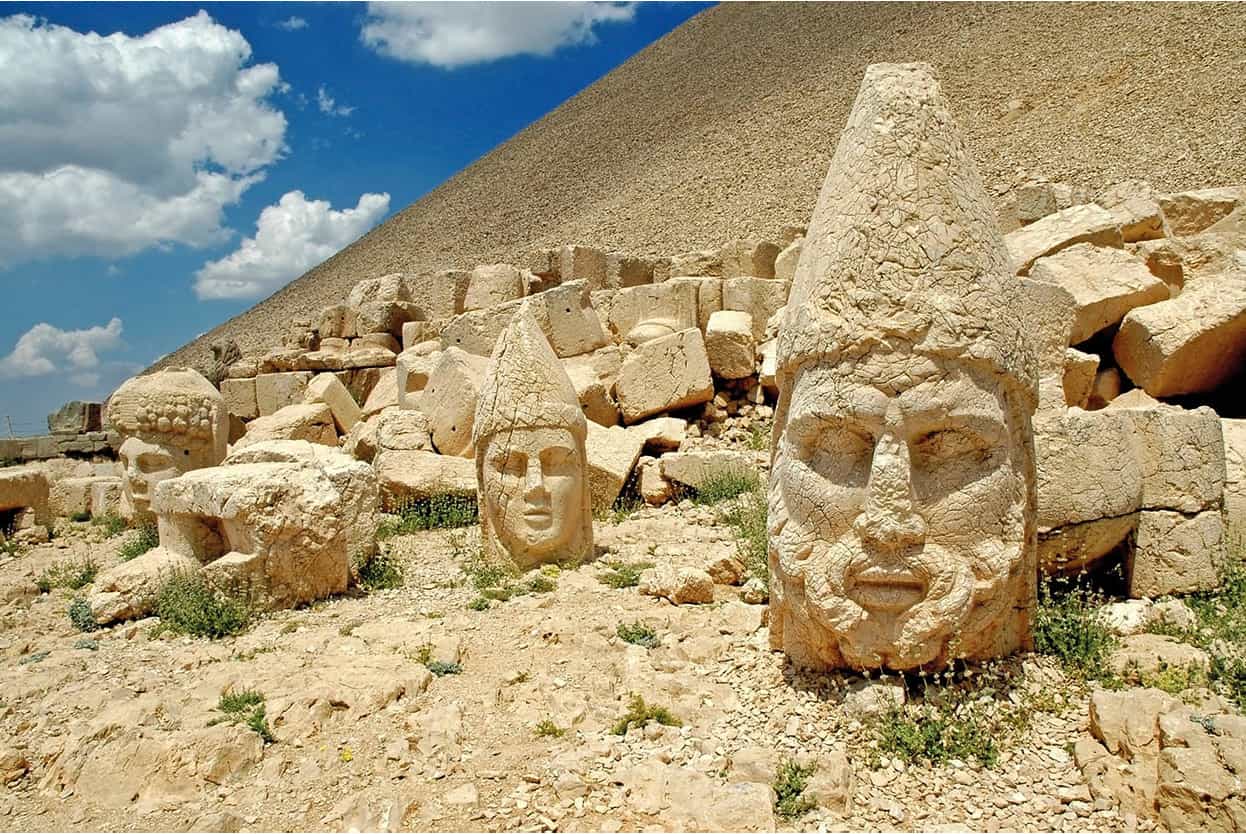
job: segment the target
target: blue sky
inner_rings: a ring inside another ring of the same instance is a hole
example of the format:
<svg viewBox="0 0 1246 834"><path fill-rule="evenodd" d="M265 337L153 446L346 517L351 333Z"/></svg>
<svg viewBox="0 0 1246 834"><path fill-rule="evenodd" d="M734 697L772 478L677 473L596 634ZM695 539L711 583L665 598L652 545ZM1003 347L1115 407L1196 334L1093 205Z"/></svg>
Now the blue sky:
<svg viewBox="0 0 1246 834"><path fill-rule="evenodd" d="M17 434L43 433L46 414L69 399L102 399L125 377L254 303L424 194L710 4L688 3L152 4L20 3L0 6L0 287L0 436L9 417Z"/></svg>

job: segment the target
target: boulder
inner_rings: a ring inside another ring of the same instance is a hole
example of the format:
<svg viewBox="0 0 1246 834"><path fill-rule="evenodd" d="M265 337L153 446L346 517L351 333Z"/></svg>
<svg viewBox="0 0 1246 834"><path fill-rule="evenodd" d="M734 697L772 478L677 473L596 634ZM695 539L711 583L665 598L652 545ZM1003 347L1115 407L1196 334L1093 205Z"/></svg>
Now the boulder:
<svg viewBox="0 0 1246 834"><path fill-rule="evenodd" d="M1090 354L1071 348L1065 348L1065 363L1062 384L1065 405L1086 408L1093 388L1099 363L1099 356Z"/></svg>
<svg viewBox="0 0 1246 834"><path fill-rule="evenodd" d="M1222 507L1226 469L1224 444L1220 420L1211 408L1203 407L1191 410L1173 406L1162 405L1154 408L1129 408L1108 412L1118 414L1130 424L1134 456L1137 460L1142 474L1142 508L1176 510L1187 514Z"/></svg>
<svg viewBox="0 0 1246 834"><path fill-rule="evenodd" d="M667 480L695 489L700 488L709 479L730 474L745 476L758 474L758 467L750 454L729 450L705 450L690 452L675 452L664 454L660 457L661 473Z"/></svg>
<svg viewBox="0 0 1246 834"><path fill-rule="evenodd" d="M246 432L234 447L240 449L255 443L276 440L302 440L329 446L337 446L338 438L332 413L329 407L321 402L286 406L266 416L259 417L247 424Z"/></svg>
<svg viewBox="0 0 1246 834"><path fill-rule="evenodd" d="M1104 408L1121 394L1122 382L1121 375L1118 368L1113 367L1099 369L1095 374L1086 406L1090 411Z"/></svg>
<svg viewBox="0 0 1246 834"><path fill-rule="evenodd" d="M389 407L399 405L399 400L397 382L397 368L387 368L381 370L375 383L367 395L361 410L361 418L366 419Z"/></svg>
<svg viewBox="0 0 1246 834"><path fill-rule="evenodd" d="M1246 266L1237 270L1203 278L1188 284L1176 298L1136 309L1126 315L1112 343L1116 363L1136 385L1156 398L1212 391L1233 377L1246 361Z"/></svg>
<svg viewBox="0 0 1246 834"><path fill-rule="evenodd" d="M590 299L590 284L583 281L569 281L564 278L564 283L535 297L532 307L534 314L556 355L560 357L577 356L595 351L607 345L609 341Z"/></svg>
<svg viewBox="0 0 1246 834"><path fill-rule="evenodd" d="M690 277L723 277L724 267L721 255L721 250L699 250L675 256L671 259L670 274L673 277L685 276Z"/></svg>
<svg viewBox="0 0 1246 834"><path fill-rule="evenodd" d="M395 369L395 386L398 406L408 409L417 409L419 405L419 396L427 386L430 375L443 355L440 349L430 353L424 352L417 346L403 351L397 358Z"/></svg>
<svg viewBox="0 0 1246 834"><path fill-rule="evenodd" d="M357 316L355 308L347 304L340 304L327 307L322 310L317 328L320 337L322 350L325 346L324 342L328 339L349 339L358 335L356 324Z"/></svg>
<svg viewBox="0 0 1246 834"><path fill-rule="evenodd" d="M1168 668L1188 670L1195 669L1206 672L1209 666L1209 658L1206 652L1181 642L1170 636L1150 633L1139 633L1125 636L1109 658L1109 667L1118 674L1133 672L1142 675L1151 675Z"/></svg>
<svg viewBox="0 0 1246 834"><path fill-rule="evenodd" d="M252 419L259 416L255 378L226 378L220 382L220 391L230 414L243 419Z"/></svg>
<svg viewBox="0 0 1246 834"><path fill-rule="evenodd" d="M722 310L712 314L705 331L705 345L711 371L722 379L739 379L752 376L755 370L756 343L753 334L753 322L750 314L734 310Z"/></svg>
<svg viewBox="0 0 1246 834"><path fill-rule="evenodd" d="M564 359L562 364L575 389L585 416L591 422L604 426L613 426L619 423L619 410L613 394L615 384L622 362L622 351L616 346L607 346L591 354Z"/></svg>
<svg viewBox="0 0 1246 834"><path fill-rule="evenodd" d="M624 422L630 424L653 415L706 402L713 398L713 385L703 337L699 330L691 328L640 345L623 362L616 385L616 393Z"/></svg>
<svg viewBox="0 0 1246 834"><path fill-rule="evenodd" d="M434 273L408 273L405 278L409 293L408 301L412 304L412 320L421 321L431 321L451 318L463 312L467 292L472 274L465 270L444 270Z"/></svg>
<svg viewBox="0 0 1246 834"><path fill-rule="evenodd" d="M612 299L608 317L609 328L618 340L634 345L689 328L697 327L698 315L697 285L689 282L668 281L663 283L631 287L618 291Z"/></svg>
<svg viewBox="0 0 1246 834"><path fill-rule="evenodd" d="M1076 303L1070 344L1079 344L1100 331L1117 323L1133 308L1156 303L1169 299L1169 290L1164 281L1151 273L1143 260L1121 250L1082 243L1066 248L1051 256L1038 259L1029 271L1030 279L1058 285L1069 291Z"/></svg>
<svg viewBox="0 0 1246 834"><path fill-rule="evenodd" d="M703 332L713 312L723 309L723 280L716 278L688 277L676 277L671 279L667 283L690 286L695 291L697 308L696 325Z"/></svg>
<svg viewBox="0 0 1246 834"><path fill-rule="evenodd" d="M432 450L428 417L419 411L390 408L379 413L376 423L376 447L378 451L403 451Z"/></svg>
<svg viewBox="0 0 1246 834"><path fill-rule="evenodd" d="M658 506L670 500L674 494L674 488L670 481L662 476L659 459L650 457L640 457L637 462L638 480L638 488L642 498L649 504L653 506Z"/></svg>
<svg viewBox="0 0 1246 834"><path fill-rule="evenodd" d="M1110 212L1097 205L1078 205L1053 213L1004 236L1004 241L1017 275L1026 275L1037 259L1051 255L1076 244L1085 242L1101 246L1121 248L1123 241L1118 223Z"/></svg>
<svg viewBox="0 0 1246 834"><path fill-rule="evenodd" d="M1159 198L1159 205L1163 212L1169 235L1174 236L1193 235L1203 231L1231 213L1243 200L1243 188L1212 188L1164 195Z"/></svg>
<svg viewBox="0 0 1246 834"><path fill-rule="evenodd" d="M396 354L402 350L399 340L389 332L367 332L350 341L350 349L359 350L374 348Z"/></svg>
<svg viewBox="0 0 1246 834"><path fill-rule="evenodd" d="M131 560L123 562L99 573L92 585L92 590L87 600L90 607L93 620L101 625L124 620L141 618L153 611L161 587L174 576L197 573L201 567L200 561L193 556L160 547L156 547Z"/></svg>
<svg viewBox="0 0 1246 834"><path fill-rule="evenodd" d="M270 415L282 408L303 402L307 385L314 375L306 370L281 373L266 373L258 375L255 379L255 394L258 416L262 417Z"/></svg>
<svg viewBox="0 0 1246 834"><path fill-rule="evenodd" d="M688 604L703 604L712 603L714 598L714 583L708 572L697 568L679 568L669 565L664 565L644 570L641 574L638 589L641 594L663 598L677 605Z"/></svg>
<svg viewBox="0 0 1246 834"><path fill-rule="evenodd" d="M328 406L338 433L344 434L350 431L361 418L363 412L343 383L333 373L320 373L309 382L305 392L305 402L311 404L319 403Z"/></svg>
<svg viewBox="0 0 1246 834"><path fill-rule="evenodd" d="M775 278L775 261L781 250L779 246L769 241L750 238L730 242L723 247L720 254L724 278L746 277Z"/></svg>
<svg viewBox="0 0 1246 834"><path fill-rule="evenodd" d="M478 265L471 273L463 306L464 311L482 309L522 298L524 294L524 287L520 270L509 264Z"/></svg>
<svg viewBox="0 0 1246 834"><path fill-rule="evenodd" d="M746 277L737 277L723 281L723 292L722 309L746 312L752 316L753 336L755 341L760 342L766 339L766 323L779 309L785 306L790 289L790 282L781 280Z"/></svg>
<svg viewBox="0 0 1246 834"><path fill-rule="evenodd" d="M406 274L401 273L391 273L376 278L366 279L357 283L348 294L347 306L357 309L365 304L410 301L412 297Z"/></svg>
<svg viewBox="0 0 1246 834"><path fill-rule="evenodd" d="M559 273L562 284L574 281L584 281L589 290L606 288L606 271L607 259L605 253L600 250L591 247L575 245L565 245L559 251Z"/></svg>
<svg viewBox="0 0 1246 834"><path fill-rule="evenodd" d="M52 479L49 484L49 506L51 514L58 517L71 517L78 514L93 513L92 498L97 487L104 485L113 488L120 488L120 479L115 476L82 476L80 477L61 477Z"/></svg>
<svg viewBox="0 0 1246 834"><path fill-rule="evenodd" d="M605 428L589 420L586 445L588 477L592 507L596 511L610 508L618 497L631 475L644 446L644 437L618 426Z"/></svg>
<svg viewBox="0 0 1246 834"><path fill-rule="evenodd" d="M475 454L471 439L477 400L487 361L485 357L473 355L451 346L443 352L429 374L428 380L420 398L419 408L428 417L434 446L440 454L472 458Z"/></svg>
<svg viewBox="0 0 1246 834"><path fill-rule="evenodd" d="M658 454L669 451L678 451L685 439L687 430L687 421L676 417L664 416L650 419L629 427L629 431L643 438L645 452Z"/></svg>
<svg viewBox="0 0 1246 834"><path fill-rule="evenodd" d="M476 497L476 474L474 461L466 458L441 455L428 451L379 451L372 463L378 478L382 506L390 511L415 500L424 500L437 496Z"/></svg>

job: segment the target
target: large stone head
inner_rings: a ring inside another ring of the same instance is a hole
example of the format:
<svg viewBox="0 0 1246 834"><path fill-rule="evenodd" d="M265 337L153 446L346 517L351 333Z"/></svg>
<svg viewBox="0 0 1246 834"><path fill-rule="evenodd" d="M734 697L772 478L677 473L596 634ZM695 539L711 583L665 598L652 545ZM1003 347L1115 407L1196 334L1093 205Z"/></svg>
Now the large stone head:
<svg viewBox="0 0 1246 834"><path fill-rule="evenodd" d="M814 668L936 668L955 658L984 659L1026 647L1035 590L1035 481L1030 418L1036 403L1036 369L1017 316L1017 284L989 201L928 65L869 66L815 209L778 337L777 377L781 391L772 443L770 501L771 641L799 665Z"/></svg>
<svg viewBox="0 0 1246 834"><path fill-rule="evenodd" d="M485 372L473 427L481 522L486 548L525 567L547 562L583 559L592 553L592 525L585 445L587 426L573 386L529 308L524 303L501 336Z"/></svg>
<svg viewBox="0 0 1246 834"><path fill-rule="evenodd" d="M123 437L119 455L123 468L122 511L127 517L145 519L152 518L150 505L156 483L188 471L220 464L226 455L228 436L228 414L221 394L206 378L191 369L172 369L132 378L123 383L108 401L108 416L111 426Z"/></svg>

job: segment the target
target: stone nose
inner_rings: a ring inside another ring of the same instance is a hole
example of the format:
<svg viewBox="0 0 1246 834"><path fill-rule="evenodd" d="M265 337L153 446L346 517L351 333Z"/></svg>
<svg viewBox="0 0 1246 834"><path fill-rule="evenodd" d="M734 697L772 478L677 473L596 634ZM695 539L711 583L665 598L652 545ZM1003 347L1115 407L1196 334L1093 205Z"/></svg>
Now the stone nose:
<svg viewBox="0 0 1246 834"><path fill-rule="evenodd" d="M926 533L926 523L916 511L912 494L911 467L907 443L887 432L875 444L864 505L853 526L863 542L873 549L888 552L895 552L920 546L924 541Z"/></svg>
<svg viewBox="0 0 1246 834"><path fill-rule="evenodd" d="M543 497L546 493L541 462L538 456L533 456L529 458L524 477L524 497L530 499Z"/></svg>

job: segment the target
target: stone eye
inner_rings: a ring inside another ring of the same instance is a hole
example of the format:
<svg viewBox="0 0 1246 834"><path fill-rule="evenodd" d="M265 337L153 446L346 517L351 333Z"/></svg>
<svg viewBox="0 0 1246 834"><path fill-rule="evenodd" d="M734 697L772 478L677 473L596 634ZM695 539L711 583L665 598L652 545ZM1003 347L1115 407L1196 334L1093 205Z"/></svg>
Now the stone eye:
<svg viewBox="0 0 1246 834"><path fill-rule="evenodd" d="M803 421L789 429L790 449L795 458L827 480L844 486L863 485L867 476L874 446L874 438L859 428L837 418Z"/></svg>
<svg viewBox="0 0 1246 834"><path fill-rule="evenodd" d="M910 445L910 454L914 465L930 468L956 461L971 463L982 463L990 456L990 449L976 433L963 428L946 428L929 432L923 435Z"/></svg>
<svg viewBox="0 0 1246 834"><path fill-rule="evenodd" d="M520 454L511 453L497 456L493 458L493 465L496 471L501 474L516 477L523 477L526 460Z"/></svg>
<svg viewBox="0 0 1246 834"><path fill-rule="evenodd" d="M555 447L542 451L542 470L545 475L561 475L570 473L575 469L576 457L573 450L562 447Z"/></svg>

